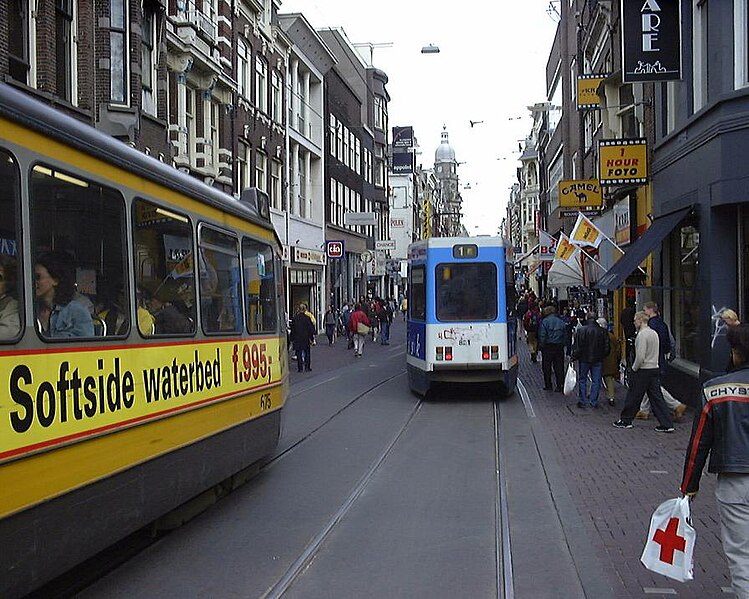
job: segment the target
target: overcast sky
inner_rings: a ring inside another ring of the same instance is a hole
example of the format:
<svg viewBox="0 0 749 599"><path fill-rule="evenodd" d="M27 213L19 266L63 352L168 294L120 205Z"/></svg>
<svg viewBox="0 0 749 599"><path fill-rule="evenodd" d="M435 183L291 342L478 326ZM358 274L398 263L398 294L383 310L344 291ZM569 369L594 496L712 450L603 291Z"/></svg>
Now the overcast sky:
<svg viewBox="0 0 749 599"><path fill-rule="evenodd" d="M547 14L550 0L525 0L509 1L463 0L457 3L437 2L433 0L380 0L370 3L347 0L282 0L281 13L302 12L314 28L341 27L353 43L393 44L374 48L374 66L386 72L389 78L387 88L391 98L389 109L390 126L412 125L422 153L415 160L425 168L432 168L442 129L445 124L458 161L461 185L470 184L470 189L462 189L464 222L470 234L495 234L504 215L507 198L516 173L519 141L529 133L532 121L527 106L545 100L545 68L556 28L556 20ZM430 44L440 46L440 54L420 54L421 47ZM470 126L470 120L483 122Z"/></svg>

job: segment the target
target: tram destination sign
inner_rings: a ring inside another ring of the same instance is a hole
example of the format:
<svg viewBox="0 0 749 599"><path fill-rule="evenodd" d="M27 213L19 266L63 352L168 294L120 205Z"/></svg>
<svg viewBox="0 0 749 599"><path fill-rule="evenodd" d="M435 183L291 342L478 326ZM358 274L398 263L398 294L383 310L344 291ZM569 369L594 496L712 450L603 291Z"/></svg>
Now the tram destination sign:
<svg viewBox="0 0 749 599"><path fill-rule="evenodd" d="M622 139L600 140L599 145L599 178L600 184L610 186L626 184L644 184L648 182L647 143L644 138L633 138L629 139Z"/></svg>

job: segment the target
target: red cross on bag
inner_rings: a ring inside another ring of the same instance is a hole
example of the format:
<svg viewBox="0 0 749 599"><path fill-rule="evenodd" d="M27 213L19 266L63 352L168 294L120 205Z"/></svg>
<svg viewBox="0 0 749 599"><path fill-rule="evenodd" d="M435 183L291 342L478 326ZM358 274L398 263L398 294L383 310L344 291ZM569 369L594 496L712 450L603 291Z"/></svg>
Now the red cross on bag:
<svg viewBox="0 0 749 599"><path fill-rule="evenodd" d="M675 580L685 582L693 579L693 551L696 538L696 533L691 524L690 507L688 497L669 499L657 507L651 519L647 540L640 560L649 570L659 573Z"/></svg>

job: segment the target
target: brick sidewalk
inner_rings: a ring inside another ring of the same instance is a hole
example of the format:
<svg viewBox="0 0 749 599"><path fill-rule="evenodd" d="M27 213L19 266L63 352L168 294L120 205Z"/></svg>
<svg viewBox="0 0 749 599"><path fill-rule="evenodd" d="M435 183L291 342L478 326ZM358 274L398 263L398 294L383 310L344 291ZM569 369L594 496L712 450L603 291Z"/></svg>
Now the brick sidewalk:
<svg viewBox="0 0 749 599"><path fill-rule="evenodd" d="M582 519L590 524L591 539L615 588L623 589L621 597L637 597L669 595L699 599L734 596L730 591L730 580L720 541L718 513L714 497L715 475L703 477L700 494L693 505L693 519L697 534L694 571L695 579L689 583L680 583L646 570L639 561L647 533L650 518L656 506L667 499L678 497L685 452L691 430L693 412L689 410L672 435L653 431L657 423L652 417L648 421L635 420L633 429L617 429L612 426L623 406L626 388L617 385L616 407L610 407L604 398L600 410L581 410L576 407L577 397L543 391L542 363L531 363L525 343L519 342L521 356L520 377L527 390L537 417L554 442L570 493Z"/></svg>

